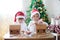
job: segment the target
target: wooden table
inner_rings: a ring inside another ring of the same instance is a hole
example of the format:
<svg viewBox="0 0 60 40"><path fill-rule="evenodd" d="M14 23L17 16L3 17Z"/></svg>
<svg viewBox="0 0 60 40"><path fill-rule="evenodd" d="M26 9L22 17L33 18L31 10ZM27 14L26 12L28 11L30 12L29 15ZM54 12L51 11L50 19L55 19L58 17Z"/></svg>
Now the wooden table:
<svg viewBox="0 0 60 40"><path fill-rule="evenodd" d="M4 40L55 40L53 35L51 34L39 35L35 35L31 37L23 36L24 37L17 35L19 36L15 36L11 37L9 34L5 34L4 36Z"/></svg>

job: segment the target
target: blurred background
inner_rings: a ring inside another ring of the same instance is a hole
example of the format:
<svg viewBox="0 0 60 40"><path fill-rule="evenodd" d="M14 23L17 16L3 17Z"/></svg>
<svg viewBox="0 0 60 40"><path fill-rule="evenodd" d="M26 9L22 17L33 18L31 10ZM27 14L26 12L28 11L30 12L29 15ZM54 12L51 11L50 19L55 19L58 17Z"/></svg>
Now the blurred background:
<svg viewBox="0 0 60 40"><path fill-rule="evenodd" d="M31 5L31 0L0 0L0 36L2 36L6 33L7 33L9 26L9 25L14 23L14 16L17 11L23 11L26 15L26 10L28 10L30 3ZM59 11L60 7L60 1L58 0L43 0L44 5L45 4L47 11L47 13L50 19L52 17L59 16L60 14L60 9Z"/></svg>

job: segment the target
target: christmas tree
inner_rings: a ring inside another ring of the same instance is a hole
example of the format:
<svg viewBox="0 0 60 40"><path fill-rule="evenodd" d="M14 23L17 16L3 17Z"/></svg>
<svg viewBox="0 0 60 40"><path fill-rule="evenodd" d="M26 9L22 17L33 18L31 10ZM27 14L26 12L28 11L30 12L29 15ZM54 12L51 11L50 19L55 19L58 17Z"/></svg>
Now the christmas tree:
<svg viewBox="0 0 60 40"><path fill-rule="evenodd" d="M32 0L31 3L30 8L29 6L29 10L27 10L27 17L26 22L28 25L31 20L30 17L32 9L36 8L39 12L40 14L40 18L44 20L43 21L48 23L49 25L50 23L50 22L48 18L48 15L46 14L46 10L42 0Z"/></svg>

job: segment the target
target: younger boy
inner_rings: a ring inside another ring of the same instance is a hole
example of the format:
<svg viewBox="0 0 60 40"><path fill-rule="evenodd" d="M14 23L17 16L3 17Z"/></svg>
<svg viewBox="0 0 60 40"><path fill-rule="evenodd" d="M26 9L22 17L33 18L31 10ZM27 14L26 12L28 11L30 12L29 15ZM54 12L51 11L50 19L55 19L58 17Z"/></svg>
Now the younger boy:
<svg viewBox="0 0 60 40"><path fill-rule="evenodd" d="M19 24L21 27L21 32L25 33L27 30L27 26L25 22L25 17L24 13L19 11L19 12L16 13L15 16L14 20L15 24Z"/></svg>

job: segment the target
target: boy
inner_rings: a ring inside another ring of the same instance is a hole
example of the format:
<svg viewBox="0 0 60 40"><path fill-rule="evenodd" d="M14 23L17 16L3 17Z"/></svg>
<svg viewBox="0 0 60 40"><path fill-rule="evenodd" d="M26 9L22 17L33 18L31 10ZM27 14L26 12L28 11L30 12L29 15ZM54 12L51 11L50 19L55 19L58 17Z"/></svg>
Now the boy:
<svg viewBox="0 0 60 40"><path fill-rule="evenodd" d="M31 13L31 17L32 21L31 20L28 26L29 31L27 32L31 34L28 36L31 36L35 34L36 34L36 27L35 23L40 24L46 24L48 27L48 24L47 23L42 21L42 19L40 19L40 14L37 9L33 9Z"/></svg>
<svg viewBox="0 0 60 40"><path fill-rule="evenodd" d="M15 24L19 24L21 27L21 32L25 33L27 30L27 26L25 22L25 17L24 13L19 11L19 13L18 11L15 15L15 19L14 20Z"/></svg>

